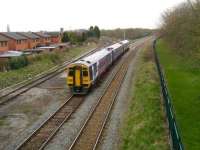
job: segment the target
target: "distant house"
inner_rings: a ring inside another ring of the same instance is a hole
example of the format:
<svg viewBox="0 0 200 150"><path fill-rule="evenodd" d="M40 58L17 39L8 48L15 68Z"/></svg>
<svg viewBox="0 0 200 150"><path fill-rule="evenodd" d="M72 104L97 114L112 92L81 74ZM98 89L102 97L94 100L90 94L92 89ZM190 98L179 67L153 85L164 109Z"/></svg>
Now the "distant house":
<svg viewBox="0 0 200 150"><path fill-rule="evenodd" d="M28 49L28 39L25 37L18 34L14 32L1 32L0 35L2 35L8 38L9 39L8 44L9 51L10 50L23 50Z"/></svg>
<svg viewBox="0 0 200 150"><path fill-rule="evenodd" d="M35 34L34 34L31 32L19 32L17 33L27 38L28 40L28 48L31 49L36 48L40 43L40 37Z"/></svg>
<svg viewBox="0 0 200 150"><path fill-rule="evenodd" d="M51 44L51 36L46 33L42 32L34 32L32 33L40 37L40 46L47 46Z"/></svg>
<svg viewBox="0 0 200 150"><path fill-rule="evenodd" d="M0 34L0 52L7 51L9 50L8 44L9 40L8 38Z"/></svg>
<svg viewBox="0 0 200 150"><path fill-rule="evenodd" d="M47 34L51 36L51 42L55 44L56 43L61 43L61 36L60 32L47 32Z"/></svg>

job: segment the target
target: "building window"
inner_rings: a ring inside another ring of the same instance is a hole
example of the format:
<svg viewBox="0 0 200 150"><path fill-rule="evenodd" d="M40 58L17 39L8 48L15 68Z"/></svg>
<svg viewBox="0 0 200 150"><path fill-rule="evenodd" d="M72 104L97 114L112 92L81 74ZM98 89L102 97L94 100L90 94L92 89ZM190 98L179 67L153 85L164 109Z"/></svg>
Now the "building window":
<svg viewBox="0 0 200 150"><path fill-rule="evenodd" d="M7 45L7 41L1 41L0 44L1 47L6 47Z"/></svg>
<svg viewBox="0 0 200 150"><path fill-rule="evenodd" d="M17 44L21 44L22 41L21 40L17 40Z"/></svg>

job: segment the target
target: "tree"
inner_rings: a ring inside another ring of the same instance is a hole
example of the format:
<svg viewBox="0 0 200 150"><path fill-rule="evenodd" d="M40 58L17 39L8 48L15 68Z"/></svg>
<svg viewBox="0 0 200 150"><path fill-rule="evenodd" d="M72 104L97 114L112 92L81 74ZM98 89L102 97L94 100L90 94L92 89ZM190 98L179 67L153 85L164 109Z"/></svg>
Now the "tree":
<svg viewBox="0 0 200 150"><path fill-rule="evenodd" d="M185 55L187 56L191 54L198 53L200 48L200 17L196 14L200 14L200 6L198 1L193 3L193 8L190 3L183 3L177 6L176 8L169 10L163 14L163 23L161 28L162 34L166 35L164 37L165 39L169 44L171 46L180 54Z"/></svg>
<svg viewBox="0 0 200 150"><path fill-rule="evenodd" d="M62 42L69 42L69 37L67 32L64 32L62 39Z"/></svg>
<svg viewBox="0 0 200 150"><path fill-rule="evenodd" d="M73 44L79 43L78 42L78 38L76 33L74 32L70 32L68 33L69 37L69 41Z"/></svg>
<svg viewBox="0 0 200 150"><path fill-rule="evenodd" d="M89 38L90 37L94 37L94 30L93 26L90 26L88 33Z"/></svg>
<svg viewBox="0 0 200 150"><path fill-rule="evenodd" d="M83 42L87 39L87 35L84 31L82 34L82 42Z"/></svg>
<svg viewBox="0 0 200 150"><path fill-rule="evenodd" d="M100 38L100 31L98 26L95 26L93 32L94 30L95 37Z"/></svg>

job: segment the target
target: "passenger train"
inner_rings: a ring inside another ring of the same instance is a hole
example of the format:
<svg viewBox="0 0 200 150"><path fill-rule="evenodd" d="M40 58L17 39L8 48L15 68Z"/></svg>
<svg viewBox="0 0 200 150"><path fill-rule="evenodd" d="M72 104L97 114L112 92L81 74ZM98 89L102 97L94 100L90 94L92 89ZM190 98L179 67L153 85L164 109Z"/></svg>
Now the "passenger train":
<svg viewBox="0 0 200 150"><path fill-rule="evenodd" d="M75 62L70 64L67 68L67 84L71 90L73 94L86 94L90 88L94 85L99 78L113 63L114 62L129 49L129 40L125 40L107 47L94 53L79 60Z"/></svg>

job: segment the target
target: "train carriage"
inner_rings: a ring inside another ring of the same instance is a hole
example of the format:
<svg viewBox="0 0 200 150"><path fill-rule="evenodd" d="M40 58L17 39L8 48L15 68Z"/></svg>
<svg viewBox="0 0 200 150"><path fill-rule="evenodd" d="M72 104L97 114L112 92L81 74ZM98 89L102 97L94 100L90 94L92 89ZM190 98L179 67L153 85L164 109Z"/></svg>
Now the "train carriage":
<svg viewBox="0 0 200 150"><path fill-rule="evenodd" d="M123 45L119 43L117 43L108 47L107 48L108 51L112 51L112 60L114 63L115 59L116 61L117 59L123 52Z"/></svg>
<svg viewBox="0 0 200 150"><path fill-rule="evenodd" d="M67 83L68 85L71 89L73 93L82 94L86 94L89 89L95 82L100 75L104 72L105 72L108 67L112 62L111 56L112 58L111 52L108 51L104 49L104 50L99 51L74 63L70 64L68 67L68 72Z"/></svg>
<svg viewBox="0 0 200 150"><path fill-rule="evenodd" d="M123 44L123 47L124 51L125 51L129 50L129 46L130 42L128 40L124 40L119 43Z"/></svg>
<svg viewBox="0 0 200 150"><path fill-rule="evenodd" d="M94 53L89 56L82 58L82 59L71 64L68 67L67 83L70 88L74 94L84 94L88 92L92 85L94 85L97 80L109 67L109 66L123 54L127 48L126 46L127 42L128 41L122 41L122 42L114 44L101 50Z"/></svg>

